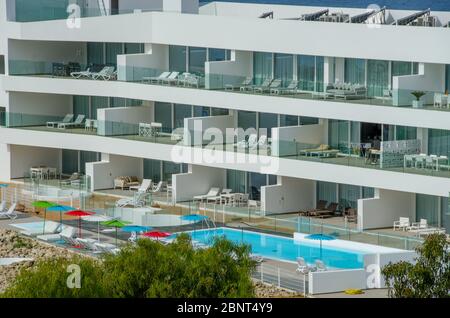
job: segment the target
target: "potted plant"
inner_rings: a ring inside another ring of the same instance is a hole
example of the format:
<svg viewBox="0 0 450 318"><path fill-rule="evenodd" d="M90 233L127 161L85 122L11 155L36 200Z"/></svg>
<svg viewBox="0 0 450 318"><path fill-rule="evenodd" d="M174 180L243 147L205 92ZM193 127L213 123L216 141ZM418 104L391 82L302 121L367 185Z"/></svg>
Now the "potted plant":
<svg viewBox="0 0 450 318"><path fill-rule="evenodd" d="M410 93L417 99L415 100L413 100L413 107L415 108L419 108L423 107L423 101L419 99L426 94L425 92L421 91L414 91Z"/></svg>

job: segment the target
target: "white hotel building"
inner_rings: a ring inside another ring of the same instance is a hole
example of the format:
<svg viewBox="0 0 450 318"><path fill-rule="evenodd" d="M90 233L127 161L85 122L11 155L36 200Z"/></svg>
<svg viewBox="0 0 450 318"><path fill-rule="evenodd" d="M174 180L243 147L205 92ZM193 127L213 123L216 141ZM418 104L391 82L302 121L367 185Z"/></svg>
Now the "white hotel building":
<svg viewBox="0 0 450 318"><path fill-rule="evenodd" d="M126 175L172 183L172 202L185 202L215 186L249 194L250 200L260 201L262 214L278 214L314 208L319 200L338 203L340 212L352 207L357 210L357 227L361 230L390 227L400 216L415 221L426 218L430 225L450 230L448 199L450 188L450 98L446 98L450 85L450 12L391 10L387 8L328 8L300 6L212 3L199 5L198 0L32 0L1 0L0 8L0 181L7 182L28 178L33 166L54 167L65 176L78 171L89 176L92 191L112 188L116 177ZM255 129L256 136L246 135L247 142L233 138L227 128ZM48 124L62 119L69 114L74 114L69 125Z"/></svg>

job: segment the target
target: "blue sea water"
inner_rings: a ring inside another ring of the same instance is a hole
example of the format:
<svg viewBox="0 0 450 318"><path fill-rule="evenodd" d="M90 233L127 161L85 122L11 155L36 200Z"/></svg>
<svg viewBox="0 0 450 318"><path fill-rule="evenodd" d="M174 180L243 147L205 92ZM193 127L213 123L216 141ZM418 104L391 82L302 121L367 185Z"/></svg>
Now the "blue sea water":
<svg viewBox="0 0 450 318"><path fill-rule="evenodd" d="M365 8L372 4L375 4L381 7L385 6L389 9L419 10L422 10L430 8L437 11L450 11L450 0L214 0L218 2L230 2L253 3L260 3L294 5L316 6L333 7ZM208 1L200 1L203 2L210 2Z"/></svg>

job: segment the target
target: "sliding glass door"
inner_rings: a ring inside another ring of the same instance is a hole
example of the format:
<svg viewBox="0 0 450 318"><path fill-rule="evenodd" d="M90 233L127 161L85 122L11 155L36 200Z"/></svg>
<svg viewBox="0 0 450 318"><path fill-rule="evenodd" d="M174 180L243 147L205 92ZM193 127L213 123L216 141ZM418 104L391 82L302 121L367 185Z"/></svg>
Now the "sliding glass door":
<svg viewBox="0 0 450 318"><path fill-rule="evenodd" d="M282 81L282 86L286 87L287 86L289 85L293 78L293 55L289 54L285 54L277 53L274 56L274 71L275 73L274 78L277 79L281 79Z"/></svg>
<svg viewBox="0 0 450 318"><path fill-rule="evenodd" d="M384 90L389 88L389 62L382 60L367 60L367 78L368 96L372 97L379 96L383 96Z"/></svg>
<svg viewBox="0 0 450 318"><path fill-rule="evenodd" d="M366 72L365 74L366 66L366 62L364 59L360 59L346 58L344 64L345 64L345 68L344 81L347 83L365 85L366 80L365 82Z"/></svg>
<svg viewBox="0 0 450 318"><path fill-rule="evenodd" d="M297 76L299 83L299 87L301 90L314 91L315 87L315 79L316 67L315 56L303 55L297 55Z"/></svg>
<svg viewBox="0 0 450 318"><path fill-rule="evenodd" d="M273 54L271 53L258 52L254 52L254 66L253 64L254 80L255 84L259 85L260 84L267 78L273 78L273 72L272 68L273 64Z"/></svg>

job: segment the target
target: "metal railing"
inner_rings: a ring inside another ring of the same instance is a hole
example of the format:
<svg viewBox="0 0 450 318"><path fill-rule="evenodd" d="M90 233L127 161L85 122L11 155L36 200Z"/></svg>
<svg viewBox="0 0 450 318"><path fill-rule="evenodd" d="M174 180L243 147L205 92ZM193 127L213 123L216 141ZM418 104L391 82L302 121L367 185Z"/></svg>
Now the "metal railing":
<svg viewBox="0 0 450 318"><path fill-rule="evenodd" d="M253 279L262 283L269 284L286 290L304 294L304 295L308 295L308 279L306 274L301 274L286 269L262 263L257 266L255 270L252 274Z"/></svg>

